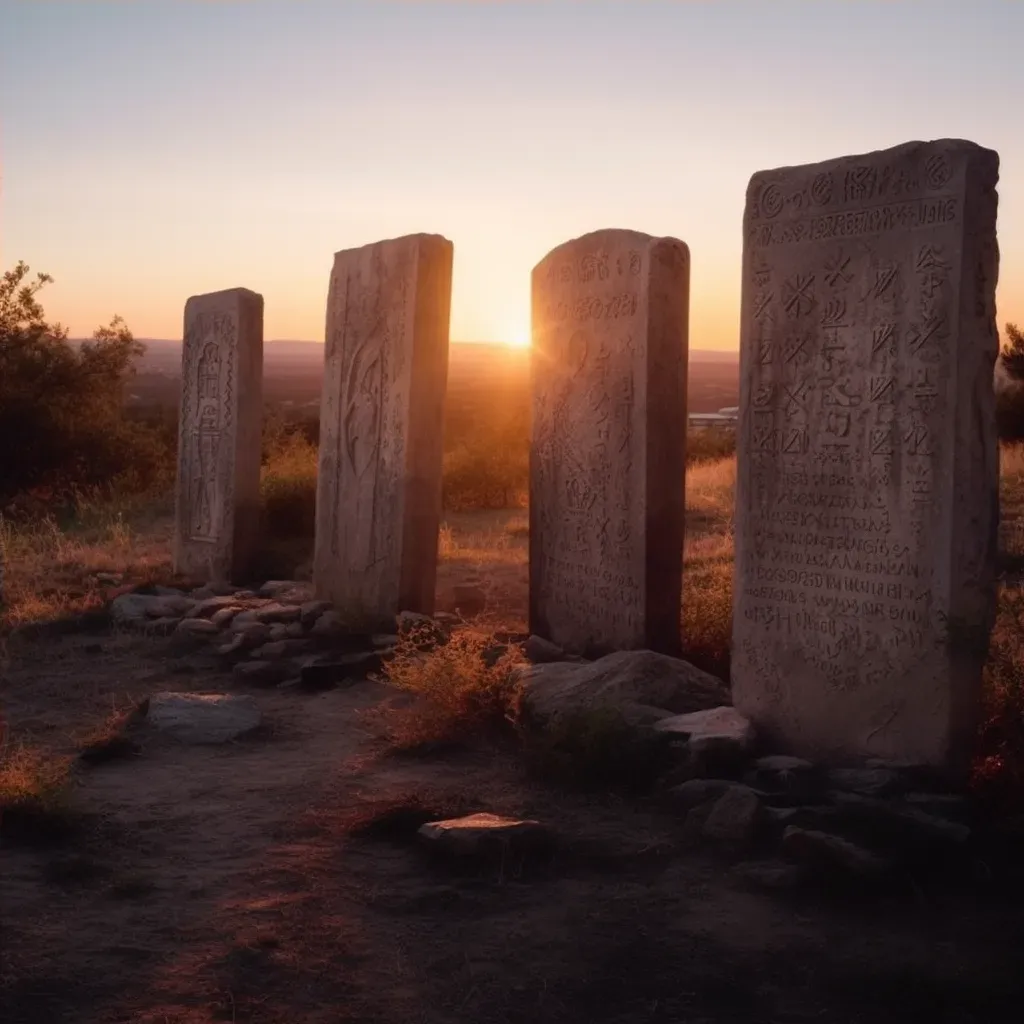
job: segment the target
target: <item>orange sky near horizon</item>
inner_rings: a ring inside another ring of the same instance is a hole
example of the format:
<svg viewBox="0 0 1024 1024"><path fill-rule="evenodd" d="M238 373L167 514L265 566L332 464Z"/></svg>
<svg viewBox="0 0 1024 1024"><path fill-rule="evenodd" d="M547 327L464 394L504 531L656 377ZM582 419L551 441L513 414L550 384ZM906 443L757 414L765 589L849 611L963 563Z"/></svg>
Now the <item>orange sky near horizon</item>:
<svg viewBox="0 0 1024 1024"><path fill-rule="evenodd" d="M1001 152L999 325L1024 322L1024 136L1018 131L1024 100L1024 2L935 0L926 7L906 2L640 3L310 3L105 5L0 1L0 263L5 270L21 259L56 278L42 297L47 314L80 338L119 313L140 338L180 338L183 306L189 295L243 285L265 295L265 339L322 340L328 279L334 251L417 231L444 233L455 245L451 332L453 341L528 341L530 271L552 247L591 230L618 227L682 238L692 250L690 348L735 351L738 345L742 214L746 184L754 171L881 149L913 139L967 138Z"/></svg>

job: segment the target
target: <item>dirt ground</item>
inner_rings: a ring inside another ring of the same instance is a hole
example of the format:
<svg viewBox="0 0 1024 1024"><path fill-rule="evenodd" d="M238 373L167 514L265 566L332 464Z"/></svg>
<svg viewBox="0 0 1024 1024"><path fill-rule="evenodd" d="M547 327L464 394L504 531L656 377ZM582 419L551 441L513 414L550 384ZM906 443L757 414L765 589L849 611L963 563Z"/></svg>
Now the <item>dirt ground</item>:
<svg viewBox="0 0 1024 1024"><path fill-rule="evenodd" d="M822 891L768 892L751 887L732 864L687 847L677 819L651 804L561 792L529 781L510 750L481 751L432 760L390 756L361 712L385 697L384 687L370 682L317 695L254 690L268 723L257 736L221 747L197 748L148 739L140 756L81 770L76 798L90 820L82 833L48 847L0 847L2 1013L4 1024L178 1024L220 1021L284 1024L331 1022L752 1022L995 1022L1019 1020L1024 921L1019 904L977 882L955 890L897 891L865 900ZM12 644L2 698L12 733L56 751L73 752L84 730L118 708L159 690L232 690L232 680L169 654L159 641L103 632ZM414 794L437 812L482 810L535 816L557 830L560 850L544 869L523 873L512 866L459 872L428 858L407 829L365 835L352 824Z"/></svg>

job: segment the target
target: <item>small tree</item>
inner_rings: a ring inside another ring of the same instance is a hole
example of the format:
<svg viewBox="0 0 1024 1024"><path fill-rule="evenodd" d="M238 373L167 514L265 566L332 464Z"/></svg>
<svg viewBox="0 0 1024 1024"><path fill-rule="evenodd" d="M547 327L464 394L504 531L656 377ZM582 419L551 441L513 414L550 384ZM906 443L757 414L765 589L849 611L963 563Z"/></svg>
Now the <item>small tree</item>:
<svg viewBox="0 0 1024 1024"><path fill-rule="evenodd" d="M153 471L152 460L158 456L146 431L129 422L124 415L124 387L134 372L134 361L144 350L119 316L95 331L92 340L75 347L69 340L66 328L47 322L37 294L53 278L40 272L32 281L29 267L21 261L0 280L0 439L0 499L7 500L27 490L42 488L60 498L79 488L105 484L128 472L140 480Z"/></svg>

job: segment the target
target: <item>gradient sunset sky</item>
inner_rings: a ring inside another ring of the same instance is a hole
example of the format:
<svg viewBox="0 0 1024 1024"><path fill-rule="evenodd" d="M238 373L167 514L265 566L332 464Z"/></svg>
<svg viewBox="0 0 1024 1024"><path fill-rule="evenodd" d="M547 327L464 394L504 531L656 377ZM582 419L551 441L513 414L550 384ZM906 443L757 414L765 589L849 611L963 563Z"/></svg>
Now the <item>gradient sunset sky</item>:
<svg viewBox="0 0 1024 1024"><path fill-rule="evenodd" d="M6 270L20 258L57 279L44 296L46 312L82 337L119 312L138 337L180 338L183 303L192 294L244 285L265 295L265 337L322 340L328 278L334 251L412 232L440 232L455 242L452 339L518 341L529 329L529 271L554 245L593 229L619 227L680 237L692 249L691 348L737 349L742 213L746 183L755 170L883 148L913 139L966 138L1001 154L999 324L1024 321L1024 2L1020 0L656 2L207 2L0 2L0 264Z"/></svg>

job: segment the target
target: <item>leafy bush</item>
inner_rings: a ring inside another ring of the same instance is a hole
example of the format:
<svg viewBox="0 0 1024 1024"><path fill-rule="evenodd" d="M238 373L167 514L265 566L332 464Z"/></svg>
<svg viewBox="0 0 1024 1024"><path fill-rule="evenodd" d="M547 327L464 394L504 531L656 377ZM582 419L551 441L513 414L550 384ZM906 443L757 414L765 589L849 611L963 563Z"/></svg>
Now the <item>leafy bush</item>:
<svg viewBox="0 0 1024 1024"><path fill-rule="evenodd" d="M36 295L52 279L44 273L29 281L29 267L21 261L0 280L0 435L9 441L0 448L0 501L8 502L17 494L32 494L52 507L54 502L73 502L80 491L99 488L114 492L123 487L136 491L168 485L168 454L165 436L150 424L127 416L124 407L124 389L133 372L133 362L143 350L119 316L94 332L93 339L77 347L69 342L66 329L47 322Z"/></svg>
<svg viewBox="0 0 1024 1024"><path fill-rule="evenodd" d="M1006 339L1003 344L999 358L1006 379L1002 387L997 390L996 403L997 427L1000 438L1005 441L1015 441L1024 440L1024 333L1014 323L1007 323L1005 327Z"/></svg>

